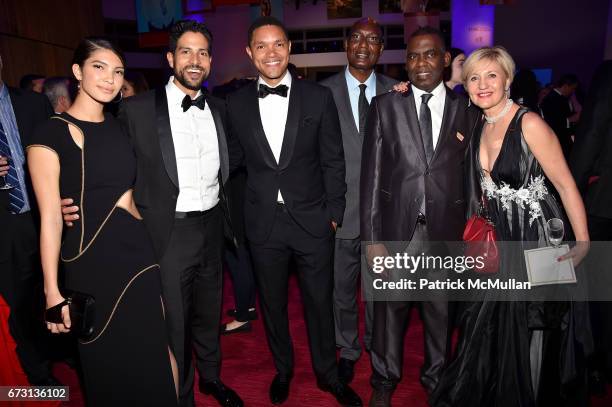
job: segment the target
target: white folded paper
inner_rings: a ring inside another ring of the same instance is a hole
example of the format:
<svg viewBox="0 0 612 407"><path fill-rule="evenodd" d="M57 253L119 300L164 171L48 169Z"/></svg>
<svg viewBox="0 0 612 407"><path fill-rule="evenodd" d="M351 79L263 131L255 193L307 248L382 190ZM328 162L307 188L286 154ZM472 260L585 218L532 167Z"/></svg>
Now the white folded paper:
<svg viewBox="0 0 612 407"><path fill-rule="evenodd" d="M527 273L531 286L535 286L557 284L565 284L576 283L576 276L572 260L568 259L560 262L556 260L569 251L569 246L566 244L555 247L546 247L528 250L524 250Z"/></svg>

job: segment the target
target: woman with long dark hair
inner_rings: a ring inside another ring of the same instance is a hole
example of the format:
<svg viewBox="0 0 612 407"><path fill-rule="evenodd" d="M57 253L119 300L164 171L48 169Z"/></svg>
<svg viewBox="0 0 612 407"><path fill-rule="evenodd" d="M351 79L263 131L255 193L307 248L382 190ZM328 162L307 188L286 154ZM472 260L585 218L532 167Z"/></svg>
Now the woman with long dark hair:
<svg viewBox="0 0 612 407"><path fill-rule="evenodd" d="M82 367L86 397L89 406L172 406L177 404L176 385L176 364L169 347L159 273L149 237L132 197L132 188L136 170L134 153L118 122L111 115L103 113L104 104L113 100L121 88L125 67L123 54L111 43L101 38L87 38L80 43L74 53L72 71L79 83L79 91L73 104L65 113L52 118L39 128L28 147L28 164L41 215L41 253L47 309L60 309L62 322L48 322L47 327L52 333L68 332L73 328L68 305L58 287L58 264L61 259L66 275L66 286L71 292L94 299L93 331L85 337L81 336L78 345ZM60 196L73 196L81 209L80 216L73 227L66 230L63 245L61 241L63 227Z"/></svg>

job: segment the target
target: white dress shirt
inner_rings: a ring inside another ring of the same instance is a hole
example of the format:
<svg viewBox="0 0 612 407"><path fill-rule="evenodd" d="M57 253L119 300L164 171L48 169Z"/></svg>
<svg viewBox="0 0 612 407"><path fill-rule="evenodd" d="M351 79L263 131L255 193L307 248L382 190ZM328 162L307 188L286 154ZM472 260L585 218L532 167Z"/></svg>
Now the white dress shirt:
<svg viewBox="0 0 612 407"><path fill-rule="evenodd" d="M358 104L360 92L360 88L359 87L361 83L352 75L347 67L345 70L345 75L351 108L356 127L359 131L359 108ZM373 70L367 80L362 83L366 85L365 94L366 99L370 105L372 100L376 95L376 74Z"/></svg>
<svg viewBox="0 0 612 407"><path fill-rule="evenodd" d="M266 137L272 151L275 159L278 165L282 147L287 118L292 80L291 75L287 72L279 84L272 86L268 85L261 77L258 79L257 86L259 89L259 84L264 84L273 88L282 85L286 85L289 89L286 97L273 94L269 94L264 98L258 98L260 115L261 120ZM277 202L284 202L280 189L277 196Z"/></svg>
<svg viewBox="0 0 612 407"><path fill-rule="evenodd" d="M218 175L220 167L219 149L216 128L209 105L206 103L204 110L193 106L183 113L182 102L186 94L173 83L174 77L171 76L166 88L170 125L176 158L179 186L179 194L176 207L177 212L203 211L213 208L219 202L219 192ZM196 95L200 96L201 92Z"/></svg>
<svg viewBox="0 0 612 407"><path fill-rule="evenodd" d="M433 95L427 104L430 108L432 120L432 130L433 146L435 150L439 139L445 105L446 91L444 83L442 81L431 93ZM420 109L422 101L421 96L429 92L427 92L412 86L412 90L415 101L417 117L420 117Z"/></svg>

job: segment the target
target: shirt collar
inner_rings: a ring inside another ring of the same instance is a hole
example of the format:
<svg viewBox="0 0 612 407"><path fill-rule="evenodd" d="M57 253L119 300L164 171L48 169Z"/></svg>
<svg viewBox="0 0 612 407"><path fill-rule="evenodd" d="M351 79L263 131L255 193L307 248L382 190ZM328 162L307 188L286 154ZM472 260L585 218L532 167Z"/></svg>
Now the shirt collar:
<svg viewBox="0 0 612 407"><path fill-rule="evenodd" d="M174 82L174 76L170 76L168 83L166 86L166 91L168 100L170 101L171 105L181 106L182 102L186 95ZM202 93L200 89L195 97L199 97Z"/></svg>
<svg viewBox="0 0 612 407"><path fill-rule="evenodd" d="M361 83L351 74L347 66L345 70L345 75L347 82L347 86L349 90L357 89ZM362 83L367 86L366 89L373 89L376 83L375 71L372 71L369 77Z"/></svg>
<svg viewBox="0 0 612 407"><path fill-rule="evenodd" d="M412 86L412 90L414 94L416 99L420 101L422 95L427 93L431 93L436 100L445 96L445 86L443 82L439 82L441 83L431 92L427 92L418 88L414 86Z"/></svg>
<svg viewBox="0 0 612 407"><path fill-rule="evenodd" d="M259 84L263 84L272 88L273 88L277 87L281 85L285 85L289 88L291 88L292 81L292 77L288 70L287 70L284 77L283 78L277 85L273 86L271 86L264 81L261 77L260 75L258 78L258 80L257 84L259 88Z"/></svg>

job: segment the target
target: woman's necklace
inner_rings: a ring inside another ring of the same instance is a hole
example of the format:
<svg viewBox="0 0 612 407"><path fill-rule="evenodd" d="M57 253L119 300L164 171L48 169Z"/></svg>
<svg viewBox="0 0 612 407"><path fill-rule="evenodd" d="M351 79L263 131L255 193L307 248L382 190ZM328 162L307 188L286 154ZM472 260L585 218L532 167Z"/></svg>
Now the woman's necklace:
<svg viewBox="0 0 612 407"><path fill-rule="evenodd" d="M500 113L495 116L491 117L485 115L485 120L490 124L496 123L498 121L508 113L511 108L513 103L512 99L508 98L505 106Z"/></svg>

